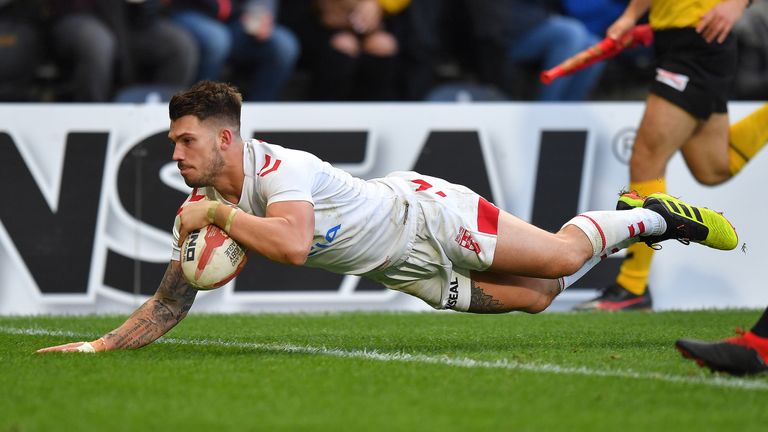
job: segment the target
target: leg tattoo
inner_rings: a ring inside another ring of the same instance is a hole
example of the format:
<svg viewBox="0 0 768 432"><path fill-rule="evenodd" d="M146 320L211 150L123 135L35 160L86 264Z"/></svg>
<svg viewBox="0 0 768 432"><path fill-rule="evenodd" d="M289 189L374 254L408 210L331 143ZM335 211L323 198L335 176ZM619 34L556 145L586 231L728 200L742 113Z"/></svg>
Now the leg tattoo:
<svg viewBox="0 0 768 432"><path fill-rule="evenodd" d="M504 307L500 301L496 299L490 294L486 294L484 290L473 281L471 283L471 292L470 305L468 311L474 313L504 313L510 311Z"/></svg>

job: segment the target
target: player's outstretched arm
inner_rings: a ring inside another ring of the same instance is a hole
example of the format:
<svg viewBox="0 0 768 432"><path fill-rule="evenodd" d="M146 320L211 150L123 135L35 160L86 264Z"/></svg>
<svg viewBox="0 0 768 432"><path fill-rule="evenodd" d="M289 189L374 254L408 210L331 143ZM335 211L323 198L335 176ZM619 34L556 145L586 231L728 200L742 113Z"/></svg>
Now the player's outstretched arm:
<svg viewBox="0 0 768 432"><path fill-rule="evenodd" d="M98 339L90 342L76 342L40 349L36 353L57 352L94 352L119 349L134 349L142 347L154 341L167 332L186 316L193 303L197 290L189 286L182 275L181 267L179 261L171 261L155 295L137 309L121 326Z"/></svg>

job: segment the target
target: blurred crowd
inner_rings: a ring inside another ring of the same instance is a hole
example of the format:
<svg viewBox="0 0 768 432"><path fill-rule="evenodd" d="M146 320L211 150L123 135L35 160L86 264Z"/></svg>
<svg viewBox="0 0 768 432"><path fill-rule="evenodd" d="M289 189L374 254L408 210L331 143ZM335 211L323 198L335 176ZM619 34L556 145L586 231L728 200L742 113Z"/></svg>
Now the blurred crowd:
<svg viewBox="0 0 768 432"><path fill-rule="evenodd" d="M141 102L150 96L162 99L200 79L224 80L238 85L248 101L306 101L529 100L558 101L642 99L652 74L653 49L639 48L543 87L538 81L539 73L604 38L606 28L622 13L628 1L617 0L0 0L0 101L91 102ZM733 30L739 41L740 65L733 99L768 100L768 0L757 0Z"/></svg>

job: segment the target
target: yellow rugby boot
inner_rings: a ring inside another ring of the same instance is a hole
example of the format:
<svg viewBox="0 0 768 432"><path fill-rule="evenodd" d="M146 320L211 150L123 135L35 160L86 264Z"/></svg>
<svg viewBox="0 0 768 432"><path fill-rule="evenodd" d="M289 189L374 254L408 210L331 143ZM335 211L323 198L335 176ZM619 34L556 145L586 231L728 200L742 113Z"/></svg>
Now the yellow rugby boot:
<svg viewBox="0 0 768 432"><path fill-rule="evenodd" d="M643 241L650 245L669 239L676 239L685 244L695 242L715 249L726 250L732 250L738 246L738 236L732 224L720 213L707 208L693 206L681 200L662 193L655 193L647 196L642 206L659 214L664 218L667 226L666 231L663 235L643 237Z"/></svg>
<svg viewBox="0 0 768 432"><path fill-rule="evenodd" d="M626 191L621 193L616 206L616 211L626 210L630 210L634 208L642 208L645 200L645 197L642 196L635 191Z"/></svg>

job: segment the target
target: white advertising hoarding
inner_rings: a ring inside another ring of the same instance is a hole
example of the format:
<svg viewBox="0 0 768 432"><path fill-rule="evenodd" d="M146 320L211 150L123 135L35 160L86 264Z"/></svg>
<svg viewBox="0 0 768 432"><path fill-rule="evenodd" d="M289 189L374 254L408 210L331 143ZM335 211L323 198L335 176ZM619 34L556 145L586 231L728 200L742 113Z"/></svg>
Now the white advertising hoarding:
<svg viewBox="0 0 768 432"><path fill-rule="evenodd" d="M0 105L0 174L7 197L0 206L0 314L130 312L154 291L170 256L170 226L187 189L170 159L172 147L167 139L168 118L166 105ZM380 177L391 171L413 169L469 185L515 215L553 230L579 211L614 208L618 192L628 184L627 160L644 105L636 103L534 104L250 104L243 107L243 137L256 136L274 143L311 151L334 164L364 178ZM650 283L657 309L713 307L763 307L768 301L768 293L757 271L768 259L762 215L768 210L758 191L768 180L768 160L760 153L739 176L718 187L697 185L679 154L671 160L666 178L669 192L692 202L723 210L736 226L744 247L726 253L667 241L655 256ZM259 261L233 282L217 290L199 295L193 309L208 312L315 310L428 310L421 301L349 276L322 276ZM610 271L562 295L554 309L594 294L592 290L609 279L619 262L618 258L600 265ZM743 103L730 105L733 120L746 115L757 104Z"/></svg>

